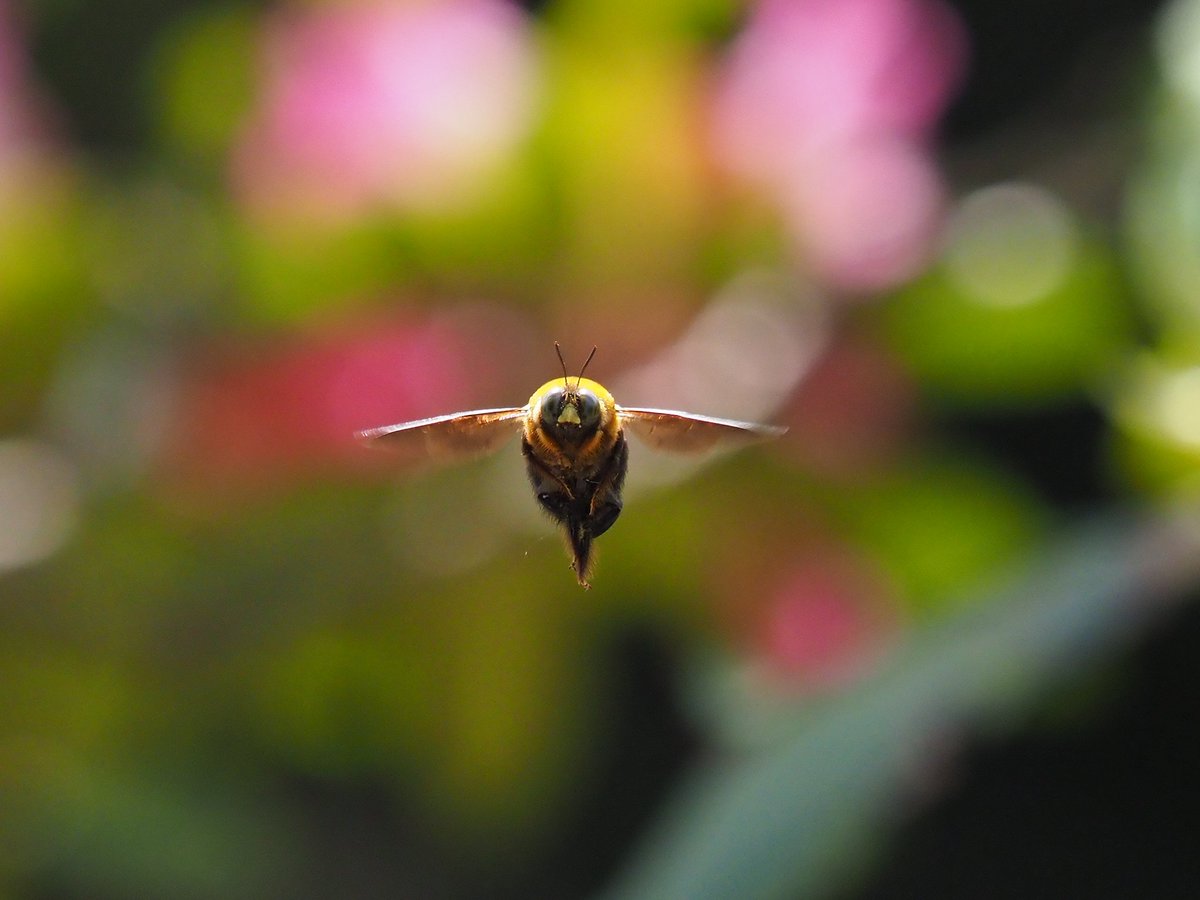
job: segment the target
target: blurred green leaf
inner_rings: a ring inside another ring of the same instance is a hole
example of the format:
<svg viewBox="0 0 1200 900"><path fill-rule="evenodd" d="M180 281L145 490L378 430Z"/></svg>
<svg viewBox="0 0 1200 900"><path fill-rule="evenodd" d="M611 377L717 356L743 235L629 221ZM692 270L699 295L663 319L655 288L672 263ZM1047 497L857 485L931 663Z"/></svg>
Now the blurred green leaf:
<svg viewBox="0 0 1200 900"><path fill-rule="evenodd" d="M823 489L834 512L858 543L878 558L910 604L919 611L951 607L965 587L1014 560L1031 547L1044 525L1044 513L1033 496L1016 481L981 465L930 454L913 463L859 484L836 490Z"/></svg>
<svg viewBox="0 0 1200 900"><path fill-rule="evenodd" d="M567 32L553 35L547 51L547 76L552 86L541 140L551 171L561 229L558 237L564 274L578 290L602 291L607 304L612 305L633 288L672 282L692 272L703 233L705 201L703 160L693 132L701 73L696 56L666 47L653 54L640 53L632 44L608 49L585 35ZM611 77L615 68L622 72L622 78Z"/></svg>
<svg viewBox="0 0 1200 900"><path fill-rule="evenodd" d="M1105 652L1155 607L1145 597L1162 589L1167 573L1195 569L1195 533L1173 533L1169 527L1125 519L1091 523L1049 550L1023 574L988 595L957 604L958 614L916 632L877 674L825 705L797 709L791 737L764 751L730 755L694 771L634 859L605 896L627 900L669 897L705 898L826 896L863 875L862 847L880 835L883 816L917 774L936 739L951 729L1010 721L1078 665Z"/></svg>
<svg viewBox="0 0 1200 900"><path fill-rule="evenodd" d="M234 135L250 106L258 35L255 16L250 9L236 6L204 10L179 21L163 41L153 62L151 79L162 136L173 153L186 160L197 160L216 167L225 157Z"/></svg>
<svg viewBox="0 0 1200 900"><path fill-rule="evenodd" d="M21 183L11 186L0 204L0 428L29 416L51 377L63 345L71 340L93 312L93 297L80 241L78 185L68 171L44 171L7 174Z"/></svg>
<svg viewBox="0 0 1200 900"><path fill-rule="evenodd" d="M1083 247L1066 278L1047 294L1021 303L1001 303L974 295L942 265L900 292L882 311L882 327L894 349L935 397L959 406L1000 407L1043 403L1090 390L1112 374L1114 363L1133 342L1133 328L1113 259L1105 248L1094 244ZM1023 261L1016 258L997 263L1004 268L1021 268Z"/></svg>
<svg viewBox="0 0 1200 900"><path fill-rule="evenodd" d="M257 898L275 896L288 877L285 863L299 854L299 836L280 815L258 800L250 786L224 780L209 771L202 780L191 783L179 780L179 772L159 772L146 766L134 771L80 770L57 786L60 793L40 797L32 817L34 870L40 884L79 895L197 898Z"/></svg>
<svg viewBox="0 0 1200 900"><path fill-rule="evenodd" d="M373 299L402 280L402 273L411 266L411 253L385 223L375 222L341 230L295 225L277 229L246 224L237 234L238 284L242 315L251 326L293 326L321 315L327 315Z"/></svg>
<svg viewBox="0 0 1200 900"><path fill-rule="evenodd" d="M723 36L728 33L740 12L739 5L731 0L560 0L551 6L548 14L557 30L578 30L594 43L618 41L623 45L636 41L647 45L643 49L648 52L660 50L686 36Z"/></svg>
<svg viewBox="0 0 1200 900"><path fill-rule="evenodd" d="M1142 354L1125 366L1112 398L1112 407L1118 428L1111 441L1112 453L1124 477L1138 490L1161 498L1181 494L1194 496L1200 481L1200 335L1188 341L1178 331L1170 344Z"/></svg>

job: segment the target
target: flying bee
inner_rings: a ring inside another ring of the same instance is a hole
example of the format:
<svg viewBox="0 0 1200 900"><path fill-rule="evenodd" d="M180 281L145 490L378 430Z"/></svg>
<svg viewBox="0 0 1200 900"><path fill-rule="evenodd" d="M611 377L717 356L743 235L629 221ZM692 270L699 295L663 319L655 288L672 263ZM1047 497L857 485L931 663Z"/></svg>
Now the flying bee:
<svg viewBox="0 0 1200 900"><path fill-rule="evenodd" d="M594 540L611 528L621 513L623 488L628 465L627 432L654 449L683 453L699 453L725 442L748 442L782 436L784 428L659 409L621 407L603 385L582 376L597 351L594 346L575 380L570 379L557 341L555 347L564 374L538 388L525 406L467 411L359 431L361 441L401 453L410 462L450 462L494 452L519 432L527 472L539 505L564 528L572 553L572 567L580 585L587 589Z"/></svg>

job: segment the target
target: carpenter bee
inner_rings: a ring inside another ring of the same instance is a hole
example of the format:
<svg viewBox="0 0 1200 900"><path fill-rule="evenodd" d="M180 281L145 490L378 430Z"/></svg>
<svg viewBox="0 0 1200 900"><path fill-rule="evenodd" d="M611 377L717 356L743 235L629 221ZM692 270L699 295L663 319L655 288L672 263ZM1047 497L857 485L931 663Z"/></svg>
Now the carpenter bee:
<svg viewBox="0 0 1200 900"><path fill-rule="evenodd" d="M628 465L627 432L654 449L695 454L729 441L747 442L781 436L785 428L658 409L621 407L603 385L582 376L597 350L594 346L576 379L570 378L557 341L555 345L563 375L537 388L525 406L467 411L364 430L357 435L362 442L396 451L411 463L455 461L494 452L520 431L526 468L538 503L565 531L573 557L572 566L581 587L591 588L587 580L592 560L592 542L612 526L622 511L622 492Z"/></svg>

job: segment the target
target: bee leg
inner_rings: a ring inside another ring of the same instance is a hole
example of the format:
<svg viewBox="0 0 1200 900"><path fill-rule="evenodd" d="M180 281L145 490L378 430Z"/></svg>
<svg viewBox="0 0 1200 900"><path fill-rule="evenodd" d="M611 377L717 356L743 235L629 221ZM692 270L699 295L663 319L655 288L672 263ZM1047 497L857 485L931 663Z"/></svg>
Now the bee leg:
<svg viewBox="0 0 1200 900"><path fill-rule="evenodd" d="M571 567L576 574L579 584L587 590L591 587L586 578L590 560L592 535L588 531L588 517L589 502L586 496L577 497L567 483L534 455L526 441L523 447L529 478L539 504L553 519L564 527L572 555Z"/></svg>
<svg viewBox="0 0 1200 900"><path fill-rule="evenodd" d="M615 522L622 510L622 501L618 498L609 498L594 506L589 518L589 529L592 537L597 537L605 533Z"/></svg>
<svg viewBox="0 0 1200 900"><path fill-rule="evenodd" d="M587 582L587 576L590 565L592 535L587 522L571 517L567 522L567 532L573 555L571 567L575 571L578 583L587 590L592 586Z"/></svg>
<svg viewBox="0 0 1200 900"><path fill-rule="evenodd" d="M623 503L621 494L628 467L628 446L623 435L621 435L609 459L592 486L587 523L592 537L598 537L610 529L622 511Z"/></svg>
<svg viewBox="0 0 1200 900"><path fill-rule="evenodd" d="M524 442L523 449L527 466L527 473L538 503L558 522L566 523L569 512L575 500L574 495L565 481L534 456L528 442Z"/></svg>
<svg viewBox="0 0 1200 900"><path fill-rule="evenodd" d="M623 435L619 435L612 449L599 466L583 472L575 471L569 461L561 466L554 466L541 459L526 439L522 447L527 466L527 472L538 502L555 520L564 526L572 554L572 567L581 586L590 588L587 577L591 565L593 540L612 526L622 510L621 490L627 469L628 447Z"/></svg>
<svg viewBox="0 0 1200 900"><path fill-rule="evenodd" d="M591 587L586 578L589 568L593 534L591 528L591 519L583 515L580 501L563 491L545 491L537 494L537 501L555 520L563 525L573 557L571 565L581 586L587 589Z"/></svg>
<svg viewBox="0 0 1200 900"><path fill-rule="evenodd" d="M565 522L572 504L572 497L562 492L547 492L539 492L536 497L539 503L556 521Z"/></svg>
<svg viewBox="0 0 1200 900"><path fill-rule="evenodd" d="M579 583L586 588L590 587L586 578L591 565L593 540L613 526L622 509L621 490L627 469L628 449L623 435L618 438L611 454L593 475L579 479L574 486L572 500L568 503L565 522L574 558L573 565Z"/></svg>

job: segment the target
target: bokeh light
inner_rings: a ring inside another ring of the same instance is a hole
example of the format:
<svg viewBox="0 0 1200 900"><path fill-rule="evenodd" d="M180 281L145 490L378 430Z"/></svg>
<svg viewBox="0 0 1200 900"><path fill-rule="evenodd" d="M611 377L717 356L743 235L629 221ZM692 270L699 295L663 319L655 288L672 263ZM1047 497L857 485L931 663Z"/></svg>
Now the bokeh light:
<svg viewBox="0 0 1200 900"><path fill-rule="evenodd" d="M1012 183L988 186L960 199L950 216L939 263L898 294L884 325L896 349L925 380L948 399L1005 404L1100 390L1133 332L1132 318L1122 296L1119 277L1105 247L1087 238L1059 199L1035 185Z"/></svg>
<svg viewBox="0 0 1200 900"><path fill-rule="evenodd" d="M13 439L0 444L0 516L5 522L4 534L0 539L0 571L38 563L57 552L71 535L79 517L78 477L73 467L52 447L29 441Z"/></svg>
<svg viewBox="0 0 1200 900"><path fill-rule="evenodd" d="M963 290L982 303L1003 306L1021 306L1035 303L1055 291L1066 279L1076 264L1079 237L1069 212L1059 199L1033 185L1009 184L988 187L965 198L950 218L945 252L945 266Z"/></svg>

